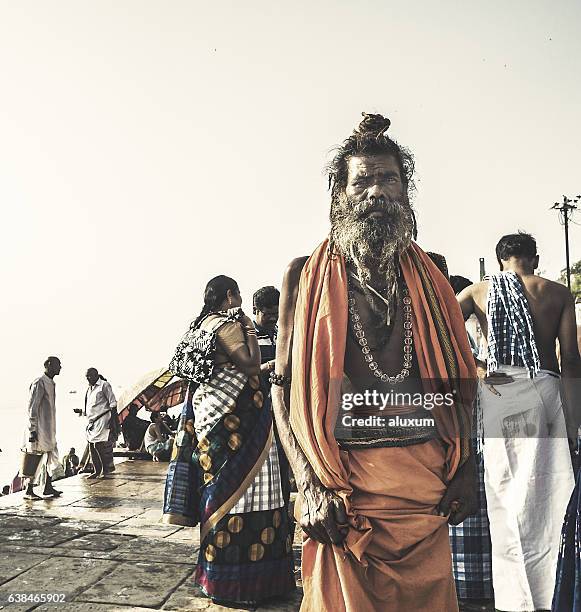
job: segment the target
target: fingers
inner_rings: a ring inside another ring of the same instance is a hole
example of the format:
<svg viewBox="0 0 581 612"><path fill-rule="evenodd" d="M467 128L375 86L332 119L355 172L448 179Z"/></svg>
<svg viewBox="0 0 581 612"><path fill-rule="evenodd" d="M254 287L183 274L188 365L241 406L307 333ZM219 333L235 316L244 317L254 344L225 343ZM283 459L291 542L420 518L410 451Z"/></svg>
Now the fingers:
<svg viewBox="0 0 581 612"><path fill-rule="evenodd" d="M449 518L448 523L451 525L457 525L463 522L466 518L475 514L477 510L477 506L475 504L458 502L453 502L453 503L458 503L457 510L455 511L453 510Z"/></svg>
<svg viewBox="0 0 581 612"><path fill-rule="evenodd" d="M344 539L348 530L346 509L342 501L335 498L330 498L311 516L308 512L301 518L301 527L309 537L319 542L327 544L340 544Z"/></svg>
<svg viewBox="0 0 581 612"><path fill-rule="evenodd" d="M331 544L331 539L328 534L326 529L321 521L317 521L317 522L309 524L305 530L307 534L313 539L319 542L326 544Z"/></svg>
<svg viewBox="0 0 581 612"><path fill-rule="evenodd" d="M345 536L339 532L337 525L333 517L328 514L324 519L322 524L330 541L334 544L339 544L343 540Z"/></svg>
<svg viewBox="0 0 581 612"><path fill-rule="evenodd" d="M347 524L348 520L347 518L347 514L345 506L341 499L335 499L334 507L334 511L335 519L338 525L342 525Z"/></svg>
<svg viewBox="0 0 581 612"><path fill-rule="evenodd" d="M315 526L310 524L301 524L301 527L308 537L316 541L327 544L331 543L324 529L322 531Z"/></svg>
<svg viewBox="0 0 581 612"><path fill-rule="evenodd" d="M303 530L310 538L322 543L330 544L331 540L323 524L322 518L319 512L314 512L312 516L307 510L301 518L300 525Z"/></svg>
<svg viewBox="0 0 581 612"><path fill-rule="evenodd" d="M348 528L347 515L344 503L340 498L334 496L327 505L323 521L323 525L326 531L328 536L333 544L340 544L345 538L348 532Z"/></svg>
<svg viewBox="0 0 581 612"><path fill-rule="evenodd" d="M450 504L451 502L451 496L447 490L437 507L437 511L440 516L448 516L451 512Z"/></svg>
<svg viewBox="0 0 581 612"><path fill-rule="evenodd" d="M457 525L463 522L467 517L472 516L477 513L478 507L475 499L469 498L465 499L456 499L450 503L451 512L448 521L449 525Z"/></svg>
<svg viewBox="0 0 581 612"><path fill-rule="evenodd" d="M334 509L335 519L336 525L338 530L341 535L341 541L345 538L347 534L349 529L349 525L348 520L346 509L344 503L341 499L337 498L335 501Z"/></svg>

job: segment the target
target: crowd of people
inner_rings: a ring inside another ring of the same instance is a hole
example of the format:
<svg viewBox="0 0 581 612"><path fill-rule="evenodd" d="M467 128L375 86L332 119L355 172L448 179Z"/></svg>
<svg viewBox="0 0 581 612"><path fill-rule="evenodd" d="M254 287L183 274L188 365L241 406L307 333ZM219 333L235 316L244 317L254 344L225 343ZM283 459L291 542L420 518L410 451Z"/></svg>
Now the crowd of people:
<svg viewBox="0 0 581 612"><path fill-rule="evenodd" d="M454 612L461 601L492 601L498 611L571 610L571 587L561 533L574 487L581 412L579 386L581 367L573 296L566 287L536 275L538 255L534 237L521 232L500 237L496 249L499 271L477 283L449 275L444 256L424 252L417 243L416 219L410 199L414 170L413 155L386 134L391 122L379 115L368 115L338 149L329 168L331 234L308 256L293 258L284 274L282 288L264 287L253 295L254 321L244 313L238 282L222 274L207 282L201 311L177 346L169 370L190 382L177 428L169 427L155 414L145 432L145 448L156 461L169 460L163 507L165 523L200 527L200 545L194 580L213 601L222 605L251 607L294 591L293 537L296 519L302 532L302 611L397 611ZM25 458L40 453L47 472L45 494L56 494L49 474L54 462L54 379L61 362L52 356L45 364L45 374L32 385ZM116 402L109 385L91 368L85 410L94 478L106 475ZM465 321L474 315L481 331L480 341L468 334ZM298 494L291 514L291 490ZM31 483L25 497L36 498ZM23 475L35 476L23 463Z"/></svg>

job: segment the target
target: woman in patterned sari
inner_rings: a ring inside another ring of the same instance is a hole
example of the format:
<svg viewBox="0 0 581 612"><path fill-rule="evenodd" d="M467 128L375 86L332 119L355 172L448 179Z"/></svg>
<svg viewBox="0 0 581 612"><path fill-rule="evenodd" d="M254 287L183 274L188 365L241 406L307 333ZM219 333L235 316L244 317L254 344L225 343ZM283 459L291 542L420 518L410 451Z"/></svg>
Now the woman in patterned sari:
<svg viewBox="0 0 581 612"><path fill-rule="evenodd" d="M272 417L260 380L260 353L254 326L240 308L242 301L236 281L226 276L217 276L209 282L205 291L203 309L182 340L170 365L171 370L191 381L182 415L166 483L163 518L166 523L189 525L200 523L201 543L195 581L214 602L229 605L253 606L270 597L284 595L294 590L292 545L282 493L277 449L273 434Z"/></svg>

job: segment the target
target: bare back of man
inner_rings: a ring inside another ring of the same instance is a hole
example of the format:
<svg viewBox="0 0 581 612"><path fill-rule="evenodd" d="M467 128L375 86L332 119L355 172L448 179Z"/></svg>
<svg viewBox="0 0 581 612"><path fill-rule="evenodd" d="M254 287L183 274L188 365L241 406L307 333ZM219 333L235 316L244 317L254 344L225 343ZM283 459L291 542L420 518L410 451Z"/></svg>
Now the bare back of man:
<svg viewBox="0 0 581 612"><path fill-rule="evenodd" d="M542 368L559 373L560 369L556 351L556 339L567 341L566 335L567 320L571 315L571 294L563 285L533 274L518 275L522 283L533 321L533 325L537 347ZM474 313L486 338L488 334L486 313L489 284L487 280L466 288L459 296L461 305L468 294L473 302ZM565 329L560 329L563 321ZM574 307L573 309L573 323L574 321Z"/></svg>
<svg viewBox="0 0 581 612"><path fill-rule="evenodd" d="M514 271L521 281L533 322L533 327L541 368L561 374L563 379L562 391L568 435L572 446L575 442L578 428L581 424L581 402L579 385L581 378L581 359L578 346L574 299L567 287L534 274L539 256L530 261L514 257L502 262L503 271ZM488 336L488 327L486 314L489 284L487 280L467 287L457 296L465 318L475 313L486 339ZM512 382L510 377L494 374L485 380L496 385ZM560 350L560 361L557 356L556 345L558 339Z"/></svg>

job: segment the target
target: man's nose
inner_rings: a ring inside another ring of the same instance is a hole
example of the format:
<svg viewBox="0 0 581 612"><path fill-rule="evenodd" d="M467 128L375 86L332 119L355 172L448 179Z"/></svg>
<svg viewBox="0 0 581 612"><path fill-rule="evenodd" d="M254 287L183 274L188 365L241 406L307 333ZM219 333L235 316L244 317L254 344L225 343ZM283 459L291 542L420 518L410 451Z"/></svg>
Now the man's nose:
<svg viewBox="0 0 581 612"><path fill-rule="evenodd" d="M375 183L368 188L366 196L367 195L368 200L369 199L373 198L377 200L381 198L381 199L386 200L386 194L384 188L381 184Z"/></svg>

